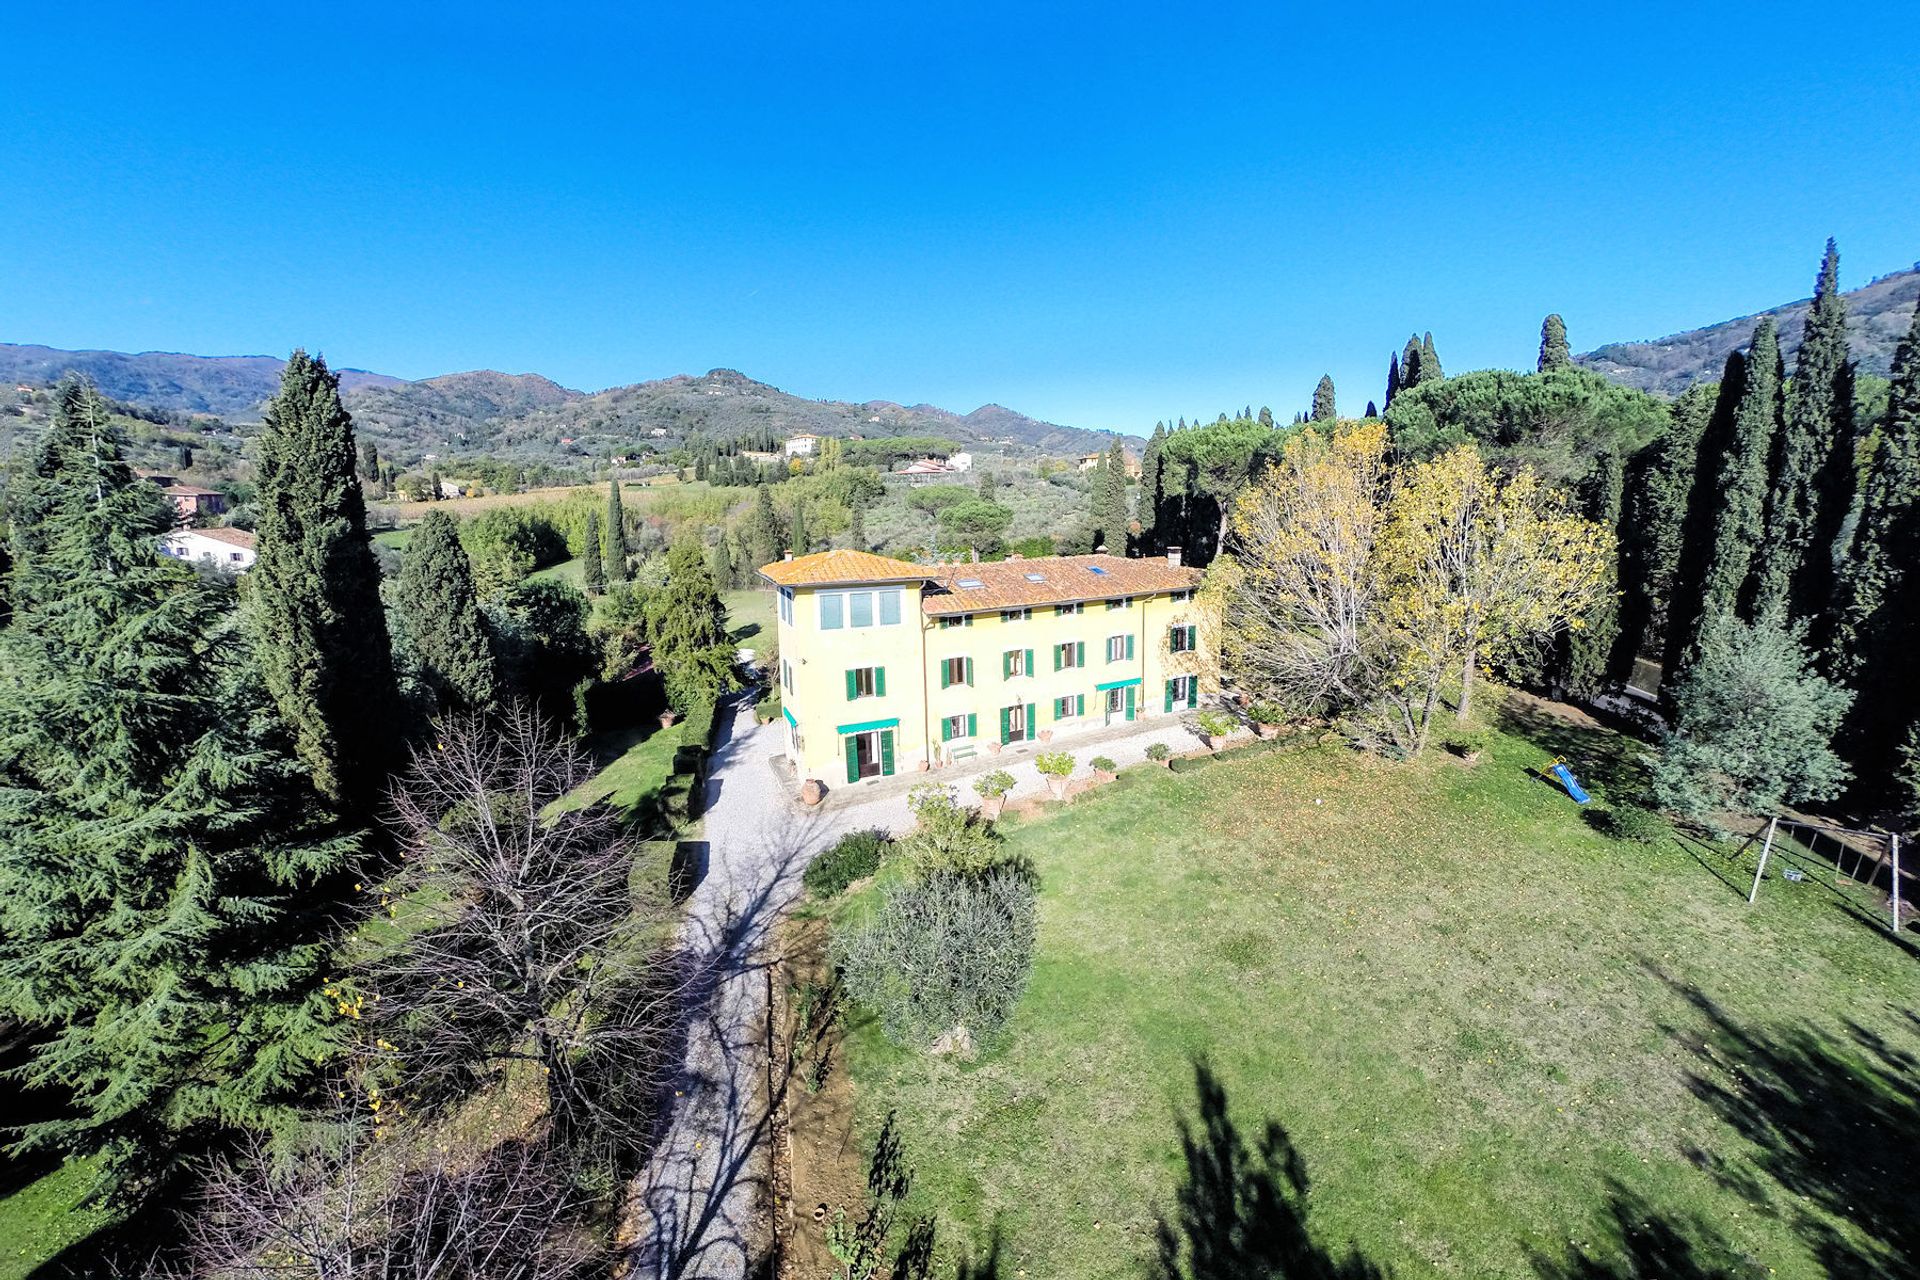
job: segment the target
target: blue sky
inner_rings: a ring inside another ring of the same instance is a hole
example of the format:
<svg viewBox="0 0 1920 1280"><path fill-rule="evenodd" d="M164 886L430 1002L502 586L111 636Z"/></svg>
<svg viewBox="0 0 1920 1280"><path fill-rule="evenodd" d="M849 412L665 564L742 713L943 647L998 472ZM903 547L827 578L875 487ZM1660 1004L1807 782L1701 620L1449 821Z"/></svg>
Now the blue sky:
<svg viewBox="0 0 1920 1280"><path fill-rule="evenodd" d="M1387 358L1413 329L1432 330L1447 369L1530 364L1544 312L1565 313L1576 349L1703 324L1808 293L1824 237L1838 236L1847 286L1920 260L1920 5L1866 0L1820 7L1765 3L1445 4L763 6L181 6L18 6L6 19L0 114L0 340L67 346L277 354L301 343L340 363L413 377L477 367L540 372L585 389L728 365L806 396L933 402L964 411L991 400L1067 424L1130 430L1252 403L1290 415L1330 371L1350 412L1380 393Z"/></svg>

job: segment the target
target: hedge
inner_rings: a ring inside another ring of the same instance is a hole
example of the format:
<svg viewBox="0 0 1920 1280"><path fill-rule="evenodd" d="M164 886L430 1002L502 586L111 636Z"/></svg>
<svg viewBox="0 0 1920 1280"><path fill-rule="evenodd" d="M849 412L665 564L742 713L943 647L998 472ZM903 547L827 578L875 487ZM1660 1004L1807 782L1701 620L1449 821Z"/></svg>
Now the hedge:
<svg viewBox="0 0 1920 1280"><path fill-rule="evenodd" d="M1176 757L1170 760L1168 766L1171 771L1181 773L1199 769L1213 765L1219 757L1210 754L1194 757Z"/></svg>

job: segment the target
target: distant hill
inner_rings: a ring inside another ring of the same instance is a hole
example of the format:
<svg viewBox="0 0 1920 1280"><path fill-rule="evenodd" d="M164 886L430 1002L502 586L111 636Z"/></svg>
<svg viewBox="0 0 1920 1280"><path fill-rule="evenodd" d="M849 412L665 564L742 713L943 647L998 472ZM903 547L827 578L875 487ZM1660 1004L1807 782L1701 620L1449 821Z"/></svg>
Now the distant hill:
<svg viewBox="0 0 1920 1280"><path fill-rule="evenodd" d="M698 376L683 375L588 393L568 389L539 374L507 374L483 369L413 381L357 370L341 370L345 399L361 428L398 459L426 454L483 453L530 458L609 455L628 451L645 441L672 442L698 433L722 438L769 429L779 435L801 432L838 436L939 436L982 447L998 443L1050 452L1105 448L1111 434L1040 421L994 404L963 415L925 404L908 407L881 401L863 403L804 399L726 368ZM207 413L238 421L253 421L277 387L284 360L263 356L213 357L149 352L65 351L39 346L0 344L0 381L49 384L70 369L85 373L113 399L157 409Z"/></svg>
<svg viewBox="0 0 1920 1280"><path fill-rule="evenodd" d="M1612 343L1576 357L1576 362L1629 386L1665 395L1676 395L1697 381L1719 379L1728 354L1747 345L1757 321L1765 314L1776 318L1790 369L1800 342L1810 298L1702 328L1648 341ZM1862 288L1847 292L1851 351L1862 372L1887 376L1895 345L1906 332L1920 293L1920 262L1914 268L1882 276Z"/></svg>
<svg viewBox="0 0 1920 1280"><path fill-rule="evenodd" d="M125 353L100 350L68 351L41 346L0 343L0 381L33 384L51 383L69 371L83 373L112 399L154 408L246 418L276 391L285 360L269 356L236 356L214 357L162 352ZM341 369L343 388L401 385L404 380L356 369Z"/></svg>

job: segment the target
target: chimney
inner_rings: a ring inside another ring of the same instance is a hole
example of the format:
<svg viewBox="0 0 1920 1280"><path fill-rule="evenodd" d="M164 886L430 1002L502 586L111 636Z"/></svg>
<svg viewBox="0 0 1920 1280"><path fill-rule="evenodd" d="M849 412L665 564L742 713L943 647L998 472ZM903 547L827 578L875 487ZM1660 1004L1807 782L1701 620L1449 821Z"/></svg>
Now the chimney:
<svg viewBox="0 0 1920 1280"><path fill-rule="evenodd" d="M1166 557L1169 566L1178 567L1182 566L1182 548L1178 546L1170 546L1167 550Z"/></svg>
<svg viewBox="0 0 1920 1280"><path fill-rule="evenodd" d="M794 558L793 553L790 549L784 552L783 560L790 563Z"/></svg>

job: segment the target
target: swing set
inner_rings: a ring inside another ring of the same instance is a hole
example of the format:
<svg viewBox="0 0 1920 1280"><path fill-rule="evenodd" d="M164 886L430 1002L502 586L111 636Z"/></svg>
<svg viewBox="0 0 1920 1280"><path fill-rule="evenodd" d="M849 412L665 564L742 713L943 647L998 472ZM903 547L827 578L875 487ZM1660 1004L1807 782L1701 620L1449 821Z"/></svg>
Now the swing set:
<svg viewBox="0 0 1920 1280"><path fill-rule="evenodd" d="M1748 899L1750 905L1756 902L1771 857L1787 863L1781 878L1792 883L1811 878L1844 898L1846 885L1873 886L1884 866L1889 872L1890 930L1897 935L1901 931L1902 893L1901 841L1898 834L1834 827L1776 815L1768 823ZM1823 837L1833 850L1830 860L1819 853ZM1830 865L1832 882L1822 881L1817 873ZM1761 836L1758 831L1746 843L1750 845Z"/></svg>

